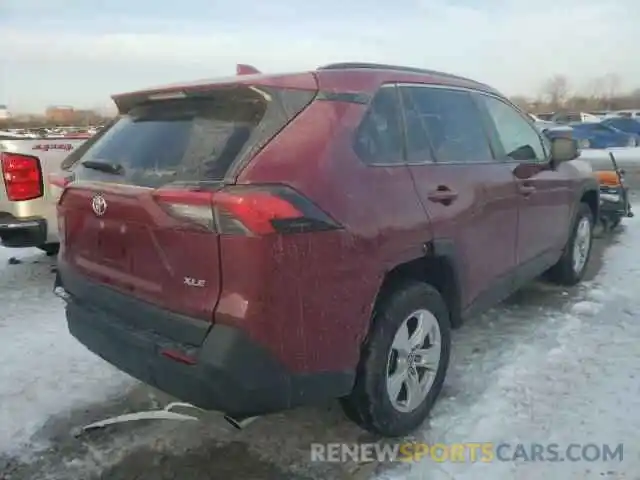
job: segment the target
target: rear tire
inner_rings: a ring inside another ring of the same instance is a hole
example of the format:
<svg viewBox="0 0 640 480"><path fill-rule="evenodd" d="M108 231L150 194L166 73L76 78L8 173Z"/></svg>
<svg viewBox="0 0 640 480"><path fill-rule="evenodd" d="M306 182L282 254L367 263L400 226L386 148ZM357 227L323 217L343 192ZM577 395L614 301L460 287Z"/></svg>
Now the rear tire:
<svg viewBox="0 0 640 480"><path fill-rule="evenodd" d="M364 346L354 388L351 394L340 401L348 418L370 432L388 437L407 435L423 423L434 404L441 390L449 363L451 344L451 330L448 310L439 292L428 284L409 281L384 300L375 311L368 340Z"/></svg>
<svg viewBox="0 0 640 480"><path fill-rule="evenodd" d="M56 256L59 252L60 245L58 244L45 244L37 247L43 251L48 255L46 256Z"/></svg>
<svg viewBox="0 0 640 480"><path fill-rule="evenodd" d="M592 248L594 224L593 216L590 207L585 203L581 203L574 221L569 239L562 256L556 265L551 268L548 273L548 277L552 282L568 286L575 285L581 281L588 265Z"/></svg>

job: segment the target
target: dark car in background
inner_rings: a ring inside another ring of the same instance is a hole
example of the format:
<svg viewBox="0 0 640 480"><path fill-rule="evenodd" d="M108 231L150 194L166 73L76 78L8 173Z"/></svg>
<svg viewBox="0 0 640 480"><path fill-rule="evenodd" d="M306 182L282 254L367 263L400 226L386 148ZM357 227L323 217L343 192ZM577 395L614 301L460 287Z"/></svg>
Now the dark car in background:
<svg viewBox="0 0 640 480"><path fill-rule="evenodd" d="M560 124L585 123L589 122L592 123L598 123L601 119L600 117L586 112L557 112L551 117L550 121Z"/></svg>
<svg viewBox="0 0 640 480"><path fill-rule="evenodd" d="M572 128L573 134L573 138L577 140L580 148L585 149L589 148L594 149L600 149L626 147L634 147L638 146L640 136L624 132L601 122L596 123L588 122L582 123L571 123L568 125Z"/></svg>
<svg viewBox="0 0 640 480"><path fill-rule="evenodd" d="M603 125L611 127L623 132L634 135L640 136L640 121L632 118L620 117L611 117L606 119L601 122Z"/></svg>

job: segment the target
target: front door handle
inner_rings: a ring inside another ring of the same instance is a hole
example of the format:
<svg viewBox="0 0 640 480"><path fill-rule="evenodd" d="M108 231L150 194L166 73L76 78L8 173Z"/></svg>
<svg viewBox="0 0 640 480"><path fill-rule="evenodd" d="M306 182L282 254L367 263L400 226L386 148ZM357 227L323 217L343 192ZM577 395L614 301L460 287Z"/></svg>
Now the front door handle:
<svg viewBox="0 0 640 480"><path fill-rule="evenodd" d="M529 196L535 192L536 191L536 187L530 184L524 183L520 184L518 188L520 193L525 196Z"/></svg>
<svg viewBox="0 0 640 480"><path fill-rule="evenodd" d="M427 198L431 201L436 203L440 203L444 205L450 205L453 201L457 199L458 193L452 190L446 186L439 186L437 189L428 193Z"/></svg>

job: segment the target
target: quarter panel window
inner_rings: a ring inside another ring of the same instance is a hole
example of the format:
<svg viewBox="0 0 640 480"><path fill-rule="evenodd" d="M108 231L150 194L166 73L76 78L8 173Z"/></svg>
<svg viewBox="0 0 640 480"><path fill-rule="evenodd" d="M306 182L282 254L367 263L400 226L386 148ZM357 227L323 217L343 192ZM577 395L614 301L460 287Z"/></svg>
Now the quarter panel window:
<svg viewBox="0 0 640 480"><path fill-rule="evenodd" d="M486 108L495 128L500 142L506 156L511 160L517 161L538 162L545 161L546 156L542 141L536 129L515 109L499 99L485 95L479 95L480 101Z"/></svg>
<svg viewBox="0 0 640 480"><path fill-rule="evenodd" d="M490 162L494 159L480 113L469 92L422 86L401 86L400 90L402 95L407 135L407 158L410 163L434 159L438 162L455 163Z"/></svg>
<svg viewBox="0 0 640 480"><path fill-rule="evenodd" d="M403 135L400 120L400 107L396 87L383 87L375 95L357 130L355 137L354 150L361 159L369 164L399 164L404 163L403 152Z"/></svg>

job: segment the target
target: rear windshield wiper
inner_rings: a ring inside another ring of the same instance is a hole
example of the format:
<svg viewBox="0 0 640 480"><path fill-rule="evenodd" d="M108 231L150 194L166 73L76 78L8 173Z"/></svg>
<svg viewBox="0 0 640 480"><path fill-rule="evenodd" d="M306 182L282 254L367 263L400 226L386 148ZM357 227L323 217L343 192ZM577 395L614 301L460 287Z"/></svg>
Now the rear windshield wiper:
<svg viewBox="0 0 640 480"><path fill-rule="evenodd" d="M113 174L120 174L124 173L124 167L121 165L112 163L88 160L81 162L84 167L87 168Z"/></svg>

